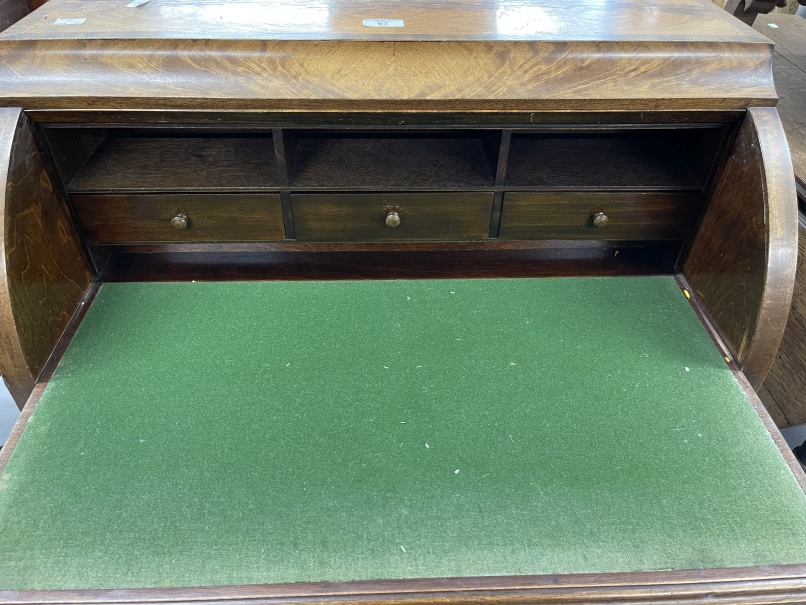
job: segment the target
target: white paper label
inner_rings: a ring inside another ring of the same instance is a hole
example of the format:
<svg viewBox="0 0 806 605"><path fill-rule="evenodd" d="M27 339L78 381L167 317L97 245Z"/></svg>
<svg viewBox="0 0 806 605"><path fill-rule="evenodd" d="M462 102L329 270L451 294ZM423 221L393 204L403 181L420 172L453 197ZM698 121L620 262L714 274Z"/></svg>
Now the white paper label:
<svg viewBox="0 0 806 605"><path fill-rule="evenodd" d="M134 0L125 6L128 8L134 8L145 4L149 2L151 0Z"/></svg>
<svg viewBox="0 0 806 605"><path fill-rule="evenodd" d="M401 19L363 19L363 25L367 27L404 27L404 21Z"/></svg>
<svg viewBox="0 0 806 605"><path fill-rule="evenodd" d="M81 18L67 19L57 18L54 23L56 25L76 25L83 24L86 20L86 18Z"/></svg>
<svg viewBox="0 0 806 605"><path fill-rule="evenodd" d="M779 26L777 24L773 23L769 23L768 26L775 29L779 28Z"/></svg>

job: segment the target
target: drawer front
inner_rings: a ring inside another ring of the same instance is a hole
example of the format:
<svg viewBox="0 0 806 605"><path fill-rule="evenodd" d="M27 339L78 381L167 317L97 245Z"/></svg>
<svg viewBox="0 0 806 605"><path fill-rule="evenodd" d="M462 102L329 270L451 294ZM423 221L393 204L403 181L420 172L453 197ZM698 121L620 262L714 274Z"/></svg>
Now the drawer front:
<svg viewBox="0 0 806 605"><path fill-rule="evenodd" d="M499 237L505 239L608 239L631 240L680 240L688 236L694 228L702 206L701 194L655 193L607 193L559 192L531 193L511 192L504 195Z"/></svg>
<svg viewBox="0 0 806 605"><path fill-rule="evenodd" d="M493 192L465 193L362 194L291 194L296 236L299 241L357 241L480 240L488 238L493 198Z"/></svg>
<svg viewBox="0 0 806 605"><path fill-rule="evenodd" d="M264 194L146 195L71 195L71 201L87 242L96 243L176 242L272 241L285 239L280 195Z"/></svg>

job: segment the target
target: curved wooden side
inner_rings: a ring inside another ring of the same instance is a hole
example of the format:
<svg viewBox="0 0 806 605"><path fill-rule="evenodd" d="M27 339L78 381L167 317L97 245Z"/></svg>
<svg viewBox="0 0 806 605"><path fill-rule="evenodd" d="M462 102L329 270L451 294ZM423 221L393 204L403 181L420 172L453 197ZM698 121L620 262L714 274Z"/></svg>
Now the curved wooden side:
<svg viewBox="0 0 806 605"><path fill-rule="evenodd" d="M793 292L797 255L797 203L793 170L785 135L776 108L754 108L749 110L734 146L733 153L722 170L683 268L694 292L729 349L755 389L760 386L774 359L784 331Z"/></svg>
<svg viewBox="0 0 806 605"><path fill-rule="evenodd" d="M65 203L55 191L35 141L30 123L19 108L0 109L0 372L18 406L22 407L46 361L92 280L93 275Z"/></svg>

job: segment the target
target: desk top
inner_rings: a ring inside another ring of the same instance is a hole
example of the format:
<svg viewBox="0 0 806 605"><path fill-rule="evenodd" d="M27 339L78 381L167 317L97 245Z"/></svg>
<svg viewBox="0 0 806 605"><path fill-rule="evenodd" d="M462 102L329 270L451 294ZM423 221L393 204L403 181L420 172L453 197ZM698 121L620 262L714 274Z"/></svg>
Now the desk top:
<svg viewBox="0 0 806 605"><path fill-rule="evenodd" d="M639 3L628 0L518 0L455 0L373 3L356 0L334 0L314 2L179 0L151 0L134 8L129 0L53 0L0 35L0 104L47 109L89 108L280 109L283 102L324 102L331 109L344 110L333 102L393 102L392 109L421 109L417 101L438 109L486 108L505 109L733 110L776 102L771 76L770 41L708 2L697 0L649 0Z"/></svg>
<svg viewBox="0 0 806 605"><path fill-rule="evenodd" d="M6 39L138 39L147 38L166 39L187 38L257 40L351 40L466 41L470 40L601 41L667 41L768 42L761 35L719 9L706 7L698 0L648 0L637 3L632 0L610 0L606 2L587 0L438 0L394 1L374 4L367 0L316 0L312 2L279 0L153 0L132 7L130 0L51 0L46 10L37 11L0 36Z"/></svg>

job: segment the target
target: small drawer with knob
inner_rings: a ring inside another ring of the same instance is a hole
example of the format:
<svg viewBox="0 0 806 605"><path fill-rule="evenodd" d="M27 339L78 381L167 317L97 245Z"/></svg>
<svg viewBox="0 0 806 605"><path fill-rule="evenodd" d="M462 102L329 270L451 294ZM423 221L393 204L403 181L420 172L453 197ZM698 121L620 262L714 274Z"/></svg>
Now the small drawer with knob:
<svg viewBox="0 0 806 605"><path fill-rule="evenodd" d="M488 238L493 198L493 192L417 193L291 194L296 237L300 241L324 242L427 241L481 240Z"/></svg>
<svg viewBox="0 0 806 605"><path fill-rule="evenodd" d="M113 244L151 242L222 242L283 240L285 236L280 196L276 194L72 194L71 201L79 224L88 243Z"/></svg>
<svg viewBox="0 0 806 605"><path fill-rule="evenodd" d="M628 240L682 240L693 232L703 203L702 195L697 193L632 192L510 192L504 195L499 235L500 239L605 239Z"/></svg>

